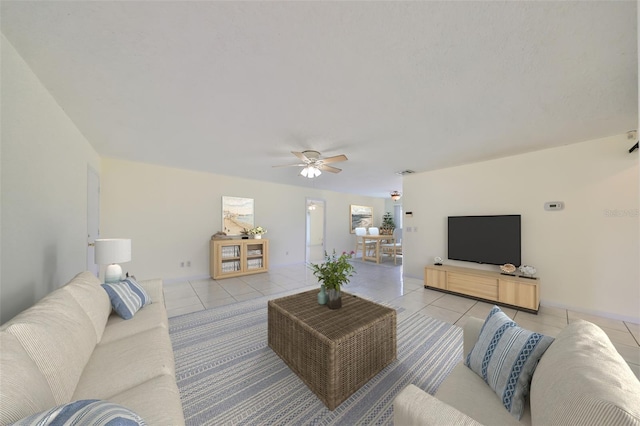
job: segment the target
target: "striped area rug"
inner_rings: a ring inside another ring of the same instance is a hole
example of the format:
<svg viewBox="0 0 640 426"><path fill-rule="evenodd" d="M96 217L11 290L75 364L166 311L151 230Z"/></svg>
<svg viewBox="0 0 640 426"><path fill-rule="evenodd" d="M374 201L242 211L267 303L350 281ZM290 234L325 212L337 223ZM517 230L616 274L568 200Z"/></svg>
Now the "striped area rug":
<svg viewBox="0 0 640 426"><path fill-rule="evenodd" d="M398 358L333 411L329 411L324 405L267 345L267 300L277 297L270 297L176 317L170 319L170 334L174 349L177 379L187 425L320 425L393 424L393 399L407 385L411 383L433 394L444 378L462 358L462 331L459 327L419 314L398 309Z"/></svg>

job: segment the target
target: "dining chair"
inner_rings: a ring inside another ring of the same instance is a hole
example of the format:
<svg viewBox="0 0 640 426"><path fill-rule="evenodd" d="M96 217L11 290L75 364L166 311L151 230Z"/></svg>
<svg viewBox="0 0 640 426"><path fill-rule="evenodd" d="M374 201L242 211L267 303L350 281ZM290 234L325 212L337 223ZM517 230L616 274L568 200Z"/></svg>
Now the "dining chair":
<svg viewBox="0 0 640 426"><path fill-rule="evenodd" d="M367 229L369 230L368 231L369 235L376 235L374 236L380 235L379 232L379 228L375 227L371 227Z"/></svg>
<svg viewBox="0 0 640 426"><path fill-rule="evenodd" d="M387 242L380 244L381 255L387 254L393 256L394 261L394 265L397 264L397 256L402 254L402 246L401 229L396 228L393 232L393 238L394 236L393 242Z"/></svg>
<svg viewBox="0 0 640 426"><path fill-rule="evenodd" d="M355 257L357 257L358 249L361 248L362 250L362 256L364 259L366 247L366 243L364 242L362 237L366 236L366 228L362 227L355 227L356 242Z"/></svg>

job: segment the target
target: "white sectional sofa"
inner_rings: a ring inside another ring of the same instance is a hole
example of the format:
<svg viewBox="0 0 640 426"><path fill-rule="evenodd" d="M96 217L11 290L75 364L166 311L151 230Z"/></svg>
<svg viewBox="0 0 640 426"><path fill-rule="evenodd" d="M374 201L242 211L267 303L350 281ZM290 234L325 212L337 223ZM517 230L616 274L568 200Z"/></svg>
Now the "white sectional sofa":
<svg viewBox="0 0 640 426"><path fill-rule="evenodd" d="M412 385L405 388L394 401L394 424L398 426L421 425L564 425L640 425L640 383L604 332L594 324L584 321L577 321L563 329L543 354L533 374L530 389L529 403L525 407L523 416L518 420L507 411L494 391L473 371L462 362L458 364L433 396ZM472 350L484 321L471 317L464 327L464 357Z"/></svg>
<svg viewBox="0 0 640 426"><path fill-rule="evenodd" d="M161 279L138 282L151 298L151 303L139 310L132 319L125 320L112 313L110 299L97 278L87 271L79 274L64 286L56 290L0 327L0 424L6 425L33 414L73 401L89 399L107 400L125 407L137 414L149 425L183 425L184 420L179 391L176 383L173 351L168 331L168 322Z"/></svg>

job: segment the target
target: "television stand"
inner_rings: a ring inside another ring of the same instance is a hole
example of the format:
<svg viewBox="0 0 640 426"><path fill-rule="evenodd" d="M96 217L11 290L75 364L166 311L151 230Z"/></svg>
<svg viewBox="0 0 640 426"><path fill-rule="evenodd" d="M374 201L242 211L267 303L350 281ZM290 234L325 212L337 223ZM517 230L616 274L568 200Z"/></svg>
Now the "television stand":
<svg viewBox="0 0 640 426"><path fill-rule="evenodd" d="M444 265L430 265L425 267L424 282L424 287L431 289L513 308L537 314L539 307L539 280L525 277L506 275L496 272L463 267Z"/></svg>

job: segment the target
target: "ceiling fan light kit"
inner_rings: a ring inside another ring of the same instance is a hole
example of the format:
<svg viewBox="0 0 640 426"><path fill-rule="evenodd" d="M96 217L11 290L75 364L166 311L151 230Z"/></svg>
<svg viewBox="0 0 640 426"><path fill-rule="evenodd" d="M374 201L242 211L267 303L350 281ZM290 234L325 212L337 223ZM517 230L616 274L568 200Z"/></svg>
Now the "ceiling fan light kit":
<svg viewBox="0 0 640 426"><path fill-rule="evenodd" d="M307 166L301 170L300 175L304 177L309 179L320 176L321 175L321 171L317 168L313 166Z"/></svg>
<svg viewBox="0 0 640 426"><path fill-rule="evenodd" d="M323 171L334 173L338 173L342 170L340 169L326 164L330 163L344 161L348 160L345 155L339 155L325 158L321 158L320 152L313 150L307 150L300 152L291 152L299 159L304 162L302 163L277 166L272 167L303 167L300 173L301 176L311 179L320 176Z"/></svg>

